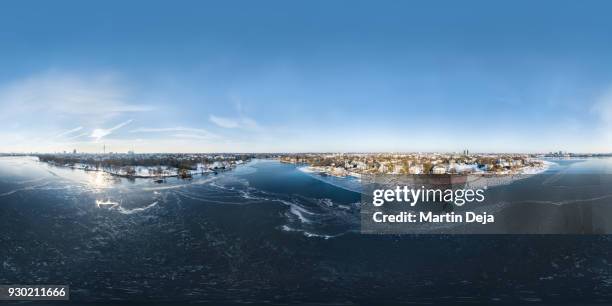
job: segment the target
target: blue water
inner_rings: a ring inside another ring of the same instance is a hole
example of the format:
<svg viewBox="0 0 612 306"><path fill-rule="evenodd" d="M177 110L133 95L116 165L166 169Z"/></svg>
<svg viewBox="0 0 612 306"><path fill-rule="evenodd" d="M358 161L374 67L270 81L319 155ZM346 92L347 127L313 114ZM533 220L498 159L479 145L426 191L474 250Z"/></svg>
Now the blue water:
<svg viewBox="0 0 612 306"><path fill-rule="evenodd" d="M571 236L456 236L434 235L375 236L359 234L359 208L360 194L342 186L342 179L332 178L333 182L302 172L293 165L267 160L257 160L229 172L195 177L189 181L171 179L165 184L111 177L107 174L53 167L22 156L0 159L0 284L67 284L71 286L71 301L76 304L113 300L147 304L181 302L302 304L307 303L373 304L392 303L518 303L612 302L612 243L607 235ZM549 170L551 174L605 172L610 170L610 160L555 161L558 165Z"/></svg>

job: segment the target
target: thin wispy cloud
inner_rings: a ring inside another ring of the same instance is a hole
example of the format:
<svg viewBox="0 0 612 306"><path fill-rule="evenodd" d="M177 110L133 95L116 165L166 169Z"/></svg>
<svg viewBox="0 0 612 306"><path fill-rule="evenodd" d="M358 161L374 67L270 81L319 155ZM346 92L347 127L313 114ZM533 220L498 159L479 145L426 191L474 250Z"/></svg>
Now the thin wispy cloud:
<svg viewBox="0 0 612 306"><path fill-rule="evenodd" d="M260 127L254 119L242 116L236 118L228 117L222 117L214 115L210 115L209 120L216 125L223 128L234 129L234 128L251 129L257 129Z"/></svg>
<svg viewBox="0 0 612 306"><path fill-rule="evenodd" d="M167 128L139 128L131 130L130 132L135 133L147 133L164 132L168 132L187 131L194 132L209 133L207 130L203 129L196 128L180 127L169 127Z"/></svg>
<svg viewBox="0 0 612 306"><path fill-rule="evenodd" d="M219 136L204 129L199 128L181 127L167 127L163 128L140 128L134 129L129 132L134 133L178 133L174 136L185 138L210 139L218 138ZM191 135L193 137L184 137L187 135Z"/></svg>
<svg viewBox="0 0 612 306"><path fill-rule="evenodd" d="M219 117L214 115L210 115L209 120L218 126L224 128L235 128L239 127L239 124L237 120L231 118L227 118Z"/></svg>
<svg viewBox="0 0 612 306"><path fill-rule="evenodd" d="M55 136L55 138L64 137L79 131L83 129L83 128L84 127L80 126L69 130L67 130Z"/></svg>
<svg viewBox="0 0 612 306"><path fill-rule="evenodd" d="M86 76L64 73L45 73L17 80L0 87L0 105L2 109L8 111L14 116L40 111L44 111L47 118L60 115L92 115L91 119L107 118L125 113L142 112L154 110L153 106L133 102L126 88L114 77L110 75Z"/></svg>
<svg viewBox="0 0 612 306"><path fill-rule="evenodd" d="M90 137L95 139L97 141L111 134L115 131L131 123L134 120L128 120L126 121L121 123L108 129L103 129L97 128L99 129L94 129L90 136Z"/></svg>
<svg viewBox="0 0 612 306"><path fill-rule="evenodd" d="M600 118L605 124L612 125L612 90L609 91L602 95L594 104L591 110L595 113L599 115Z"/></svg>
<svg viewBox="0 0 612 306"><path fill-rule="evenodd" d="M178 138L192 139L201 140L209 140L212 138L205 135L197 134L178 133L177 134L173 134L172 136Z"/></svg>
<svg viewBox="0 0 612 306"><path fill-rule="evenodd" d="M67 138L69 140L73 140L83 137L87 136L91 133L87 132L83 132L85 133L81 133Z"/></svg>
<svg viewBox="0 0 612 306"><path fill-rule="evenodd" d="M598 98L591 108L591 112L597 116L599 120L599 130L601 134L604 139L601 143L605 146L604 150L611 150L612 148L608 145L612 140L612 90L608 90Z"/></svg>

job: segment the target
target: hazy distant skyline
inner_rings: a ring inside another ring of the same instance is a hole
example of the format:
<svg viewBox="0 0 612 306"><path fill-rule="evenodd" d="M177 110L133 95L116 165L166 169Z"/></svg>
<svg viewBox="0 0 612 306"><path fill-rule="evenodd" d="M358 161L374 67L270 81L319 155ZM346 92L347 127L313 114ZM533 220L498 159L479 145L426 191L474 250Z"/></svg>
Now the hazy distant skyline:
<svg viewBox="0 0 612 306"><path fill-rule="evenodd" d="M0 118L4 127L0 132L0 152L60 151L101 152L105 144L108 151L167 152L410 152L418 151L527 152L571 151L578 152L612 152L612 20L608 17L612 4L605 1L515 1L501 2L479 1L302 1L235 1L219 2L195 1L120 1L88 2L78 1L3 1L0 5Z"/></svg>

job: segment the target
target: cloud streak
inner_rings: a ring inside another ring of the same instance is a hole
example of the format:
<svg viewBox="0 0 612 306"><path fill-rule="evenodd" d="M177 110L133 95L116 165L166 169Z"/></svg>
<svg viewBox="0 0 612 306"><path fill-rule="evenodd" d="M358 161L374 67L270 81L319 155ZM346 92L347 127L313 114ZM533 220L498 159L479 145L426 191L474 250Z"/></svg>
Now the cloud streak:
<svg viewBox="0 0 612 306"><path fill-rule="evenodd" d="M90 137L95 139L97 141L111 134L115 131L121 128L126 125L130 124L133 120L130 119L117 125L112 127L113 128L105 129L94 129L91 134Z"/></svg>
<svg viewBox="0 0 612 306"><path fill-rule="evenodd" d="M99 75L92 77L86 77L63 73L45 73L18 80L0 87L0 107L14 116L26 115L40 111L44 111L47 119L63 115L73 116L88 115L94 115L93 119L102 119L126 113L142 112L154 110L154 106L129 102L135 98L130 97L126 89L111 75Z"/></svg>
<svg viewBox="0 0 612 306"><path fill-rule="evenodd" d="M209 120L216 125L223 128L232 129L236 128L247 129L259 129L259 126L256 121L250 118L246 117L231 118L229 117L222 117L214 115L210 115Z"/></svg>
<svg viewBox="0 0 612 306"><path fill-rule="evenodd" d="M612 124L612 89L600 97L596 103L592 106L592 111L598 114L601 120L608 125Z"/></svg>
<svg viewBox="0 0 612 306"><path fill-rule="evenodd" d="M59 134L54 137L55 138L63 137L74 133L79 131L83 129L83 127L81 126L65 131Z"/></svg>
<svg viewBox="0 0 612 306"><path fill-rule="evenodd" d="M85 133L81 133L70 137L66 139L71 140L72 140L76 139L90 135L91 134L87 132L83 132Z"/></svg>
<svg viewBox="0 0 612 306"><path fill-rule="evenodd" d="M192 139L199 140L209 140L212 138L205 135L197 134L179 133L175 134L174 134L171 136L178 138Z"/></svg>
<svg viewBox="0 0 612 306"><path fill-rule="evenodd" d="M210 139L219 138L219 136L204 129L198 128L182 127L177 127L153 128L140 128L134 129L129 132L134 133L177 133L173 136L182 138L205 139Z"/></svg>

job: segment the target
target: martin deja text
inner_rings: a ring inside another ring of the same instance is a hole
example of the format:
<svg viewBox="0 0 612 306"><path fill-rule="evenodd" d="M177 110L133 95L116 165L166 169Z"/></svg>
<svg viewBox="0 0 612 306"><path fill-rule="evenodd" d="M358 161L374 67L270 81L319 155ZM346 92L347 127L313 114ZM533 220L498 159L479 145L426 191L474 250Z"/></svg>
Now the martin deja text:
<svg viewBox="0 0 612 306"><path fill-rule="evenodd" d="M375 212L372 216L374 222L381 223L479 223L481 224L494 223L495 219L493 215L485 212L481 213L470 212L466 212L462 214L455 214L454 212L442 214L435 214L431 212L403 212L396 214L385 214L381 212Z"/></svg>

